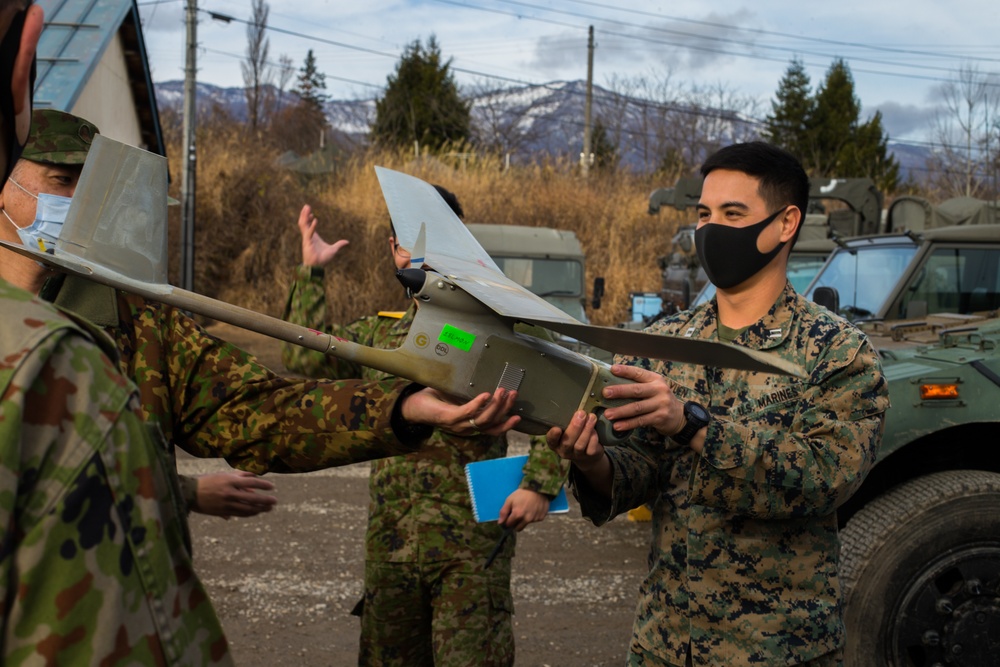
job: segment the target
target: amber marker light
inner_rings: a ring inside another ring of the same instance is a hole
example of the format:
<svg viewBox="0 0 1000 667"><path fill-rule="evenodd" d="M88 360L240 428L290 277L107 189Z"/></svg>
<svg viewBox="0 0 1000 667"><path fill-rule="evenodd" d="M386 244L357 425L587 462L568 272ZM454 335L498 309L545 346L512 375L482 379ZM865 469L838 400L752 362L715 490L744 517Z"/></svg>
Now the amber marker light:
<svg viewBox="0 0 1000 667"><path fill-rule="evenodd" d="M941 384L921 384L919 388L921 400L936 400L959 399L959 394L958 385L953 383L943 383Z"/></svg>

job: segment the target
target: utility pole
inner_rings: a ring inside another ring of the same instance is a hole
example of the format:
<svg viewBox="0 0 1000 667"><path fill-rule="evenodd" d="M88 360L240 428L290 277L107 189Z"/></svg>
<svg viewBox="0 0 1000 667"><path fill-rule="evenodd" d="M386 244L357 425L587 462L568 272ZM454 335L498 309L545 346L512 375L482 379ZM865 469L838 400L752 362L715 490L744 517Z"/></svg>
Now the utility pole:
<svg viewBox="0 0 1000 667"><path fill-rule="evenodd" d="M581 172L584 177L589 176L589 168L593 162L593 155L591 146L592 140L592 96L593 74L594 36L594 30L593 25L589 26L587 72L584 127L583 150L581 154Z"/></svg>
<svg viewBox="0 0 1000 667"><path fill-rule="evenodd" d="M196 0L187 0L186 25L186 57L184 87L183 136L182 184L181 265L181 288L194 292L194 257L196 173L196 142L195 138L196 116L196 55L197 41L196 37L197 9Z"/></svg>

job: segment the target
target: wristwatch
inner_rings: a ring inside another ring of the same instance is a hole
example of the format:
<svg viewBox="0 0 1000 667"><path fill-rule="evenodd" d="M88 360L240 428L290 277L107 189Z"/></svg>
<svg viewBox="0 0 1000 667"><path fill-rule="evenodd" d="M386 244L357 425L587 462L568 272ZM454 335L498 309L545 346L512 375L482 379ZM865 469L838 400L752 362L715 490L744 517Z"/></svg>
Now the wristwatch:
<svg viewBox="0 0 1000 667"><path fill-rule="evenodd" d="M686 422L683 428L676 434L672 436L672 439L682 445L688 445L696 433L711 422L712 418L708 410L700 404L693 401L687 401L684 405L683 412Z"/></svg>

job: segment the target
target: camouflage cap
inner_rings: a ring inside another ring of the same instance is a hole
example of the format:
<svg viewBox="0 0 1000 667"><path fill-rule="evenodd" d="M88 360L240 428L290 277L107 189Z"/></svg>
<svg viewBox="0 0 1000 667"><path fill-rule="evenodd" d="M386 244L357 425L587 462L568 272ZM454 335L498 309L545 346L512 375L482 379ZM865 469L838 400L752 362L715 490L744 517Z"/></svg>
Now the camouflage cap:
<svg viewBox="0 0 1000 667"><path fill-rule="evenodd" d="M84 163L94 137L100 132L93 123L65 112L52 109L35 109L32 114L32 123L28 140L20 157L36 162L56 164L75 165Z"/></svg>

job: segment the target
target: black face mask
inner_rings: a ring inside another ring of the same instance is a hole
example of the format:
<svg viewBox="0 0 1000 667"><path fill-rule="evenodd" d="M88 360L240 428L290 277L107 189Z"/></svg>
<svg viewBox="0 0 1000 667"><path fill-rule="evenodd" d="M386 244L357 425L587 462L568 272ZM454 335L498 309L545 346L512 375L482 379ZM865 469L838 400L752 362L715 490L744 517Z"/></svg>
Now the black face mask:
<svg viewBox="0 0 1000 667"><path fill-rule="evenodd" d="M761 233L781 214L789 207L785 206L764 220L746 227L733 227L725 224L713 223L705 224L695 230L696 251L709 279L717 288L726 289L740 284L760 271L778 254L786 242L780 242L771 252L763 253L757 249L757 241Z"/></svg>

